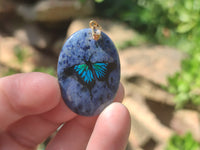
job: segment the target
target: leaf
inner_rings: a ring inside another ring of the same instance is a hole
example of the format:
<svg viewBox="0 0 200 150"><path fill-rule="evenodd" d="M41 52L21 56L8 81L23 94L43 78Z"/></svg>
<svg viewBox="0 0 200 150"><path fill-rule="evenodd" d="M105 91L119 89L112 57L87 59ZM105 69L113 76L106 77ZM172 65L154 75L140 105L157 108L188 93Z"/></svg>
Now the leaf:
<svg viewBox="0 0 200 150"><path fill-rule="evenodd" d="M101 3L105 0L95 0L96 3Z"/></svg>
<svg viewBox="0 0 200 150"><path fill-rule="evenodd" d="M198 150L200 149L200 145L197 141L193 140L195 139L193 138L191 133L186 133L184 136L174 135L171 137L167 145L165 150Z"/></svg>
<svg viewBox="0 0 200 150"><path fill-rule="evenodd" d="M196 22L190 22L188 23L183 23L179 25L178 26L176 30L178 33L185 33L189 31L195 27L196 26Z"/></svg>

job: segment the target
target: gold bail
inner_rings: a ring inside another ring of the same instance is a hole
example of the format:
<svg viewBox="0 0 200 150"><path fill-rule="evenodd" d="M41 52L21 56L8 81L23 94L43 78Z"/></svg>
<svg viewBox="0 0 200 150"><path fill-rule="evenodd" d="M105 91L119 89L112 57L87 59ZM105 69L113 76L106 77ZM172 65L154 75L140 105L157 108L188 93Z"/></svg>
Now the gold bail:
<svg viewBox="0 0 200 150"><path fill-rule="evenodd" d="M98 40L99 40L101 36L101 32L102 28L95 20L91 20L89 23L90 28L92 29L92 33L93 39L97 41Z"/></svg>

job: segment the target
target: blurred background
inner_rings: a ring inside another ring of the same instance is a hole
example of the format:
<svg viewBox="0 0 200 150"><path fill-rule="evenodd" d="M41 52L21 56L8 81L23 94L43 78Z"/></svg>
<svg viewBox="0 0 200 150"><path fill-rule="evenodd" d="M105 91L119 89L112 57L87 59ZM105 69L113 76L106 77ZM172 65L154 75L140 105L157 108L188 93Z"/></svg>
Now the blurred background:
<svg viewBox="0 0 200 150"><path fill-rule="evenodd" d="M103 27L103 31L113 40L119 52L121 63L121 82L123 82L126 92L124 103L128 108L131 114L132 122L132 127L127 148L127 150L200 150L200 47L200 0L116 0L10 0L0 0L0 77L18 73L35 71L44 72L56 76L56 68L58 56L65 38L80 29L89 27L88 24L91 19L95 19ZM38 150L44 149L48 140L38 146Z"/></svg>

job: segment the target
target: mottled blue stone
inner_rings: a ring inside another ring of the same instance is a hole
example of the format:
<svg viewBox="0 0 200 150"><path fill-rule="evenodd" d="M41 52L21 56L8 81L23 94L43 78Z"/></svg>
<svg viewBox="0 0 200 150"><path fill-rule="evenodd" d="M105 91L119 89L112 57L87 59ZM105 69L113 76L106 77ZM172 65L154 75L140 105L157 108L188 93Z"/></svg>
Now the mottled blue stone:
<svg viewBox="0 0 200 150"><path fill-rule="evenodd" d="M91 116L99 114L104 108L112 102L116 94L119 85L120 77L120 63L118 53L113 43L109 37L105 33L101 32L101 38L96 41L92 38L92 29L88 28L89 29L83 29L78 31L66 40L64 44L60 53L58 62L57 71L58 79L63 99L68 107L77 114L85 116ZM84 82L84 78L80 72L76 72L74 68L81 64L87 64L92 73L93 77L92 82L88 83ZM108 63L106 74L101 78L97 78L97 76L94 69L92 68L94 63Z"/></svg>

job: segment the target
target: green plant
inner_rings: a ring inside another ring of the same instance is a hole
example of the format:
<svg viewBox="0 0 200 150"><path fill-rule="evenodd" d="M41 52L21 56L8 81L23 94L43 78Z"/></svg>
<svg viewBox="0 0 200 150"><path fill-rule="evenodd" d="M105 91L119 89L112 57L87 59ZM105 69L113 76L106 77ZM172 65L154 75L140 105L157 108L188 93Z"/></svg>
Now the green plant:
<svg viewBox="0 0 200 150"><path fill-rule="evenodd" d="M117 48L121 50L122 50L129 47L138 46L144 44L146 44L148 40L145 35L137 34L135 34L134 38L131 39L123 42L123 43L120 44L116 44Z"/></svg>
<svg viewBox="0 0 200 150"><path fill-rule="evenodd" d="M21 47L22 46L16 45L14 48L14 53L17 58L17 59L19 63L23 63L25 60L27 56L26 50Z"/></svg>
<svg viewBox="0 0 200 150"><path fill-rule="evenodd" d="M200 68L200 27L199 29L200 23L200 0L180 0L176 1L172 0L165 1L161 0L121 0L117 1L111 0L106 0L101 3L96 5L98 12L97 14L105 17L118 19L127 23L139 32L146 35L146 37L150 37L149 41L161 44L164 44L176 47L186 52L188 56L182 63L181 67L181 71L170 77L168 79L169 86L168 89L171 93L175 94L175 100L178 108L180 108L189 103L191 103L194 105L200 105L200 76L199 72ZM124 43L121 47L122 48L130 46L135 46L135 42L131 40Z"/></svg>
<svg viewBox="0 0 200 150"><path fill-rule="evenodd" d="M101 3L105 0L93 0L97 3Z"/></svg>
<svg viewBox="0 0 200 150"><path fill-rule="evenodd" d="M18 73L20 73L20 70L17 70L12 68L8 68L4 73L3 71L3 76L7 76L12 75Z"/></svg>
<svg viewBox="0 0 200 150"><path fill-rule="evenodd" d="M45 146L46 148L45 144L41 143L43 144L39 144L37 148L37 150L45 150Z"/></svg>
<svg viewBox="0 0 200 150"><path fill-rule="evenodd" d="M195 139L193 138L191 133L188 133L183 136L182 137L178 135L173 135L170 139L167 145L165 150L200 150L200 145L197 141L193 140Z"/></svg>
<svg viewBox="0 0 200 150"><path fill-rule="evenodd" d="M36 68L32 71L35 72L42 72L52 75L52 76L56 76L56 72L55 68L51 67L39 67L37 68Z"/></svg>
<svg viewBox="0 0 200 150"><path fill-rule="evenodd" d="M95 0L93 1L97 3L101 3L105 0ZM84 2L88 0L78 0L82 3L86 3Z"/></svg>
<svg viewBox="0 0 200 150"><path fill-rule="evenodd" d="M101 16L109 18L114 18L128 23L132 27L141 33L145 33L146 35L150 37L150 40L154 40L154 42L158 42L164 44L171 45L175 45L183 49L187 50L193 46L193 44L200 40L199 38L194 42L193 36L194 37L199 37L199 28L200 22L199 18L200 10L200 0L184 0L178 1L170 0L166 1L160 0L117 0L119 1L111 0L107 0L100 3L96 3L97 13L100 17Z"/></svg>
<svg viewBox="0 0 200 150"><path fill-rule="evenodd" d="M168 78L169 87L168 88L169 92L175 94L175 100L177 105L175 105L179 108L183 107L185 105L190 103L196 105L200 105L200 77L199 73L200 67L200 53L198 52L193 51L194 53L190 55L184 60L182 62L181 71L176 73L176 74Z"/></svg>

